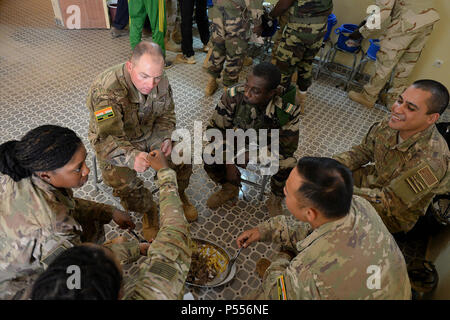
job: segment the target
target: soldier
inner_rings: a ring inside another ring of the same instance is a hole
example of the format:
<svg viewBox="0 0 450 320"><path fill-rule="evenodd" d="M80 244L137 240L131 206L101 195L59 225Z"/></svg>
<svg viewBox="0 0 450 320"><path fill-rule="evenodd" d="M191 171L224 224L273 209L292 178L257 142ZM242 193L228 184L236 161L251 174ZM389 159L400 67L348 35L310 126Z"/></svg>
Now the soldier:
<svg viewBox="0 0 450 320"><path fill-rule="evenodd" d="M228 1L222 0L213 0L213 6L209 10L208 14L212 22L212 32L211 41L213 45L212 53L209 60L208 71L210 76L205 91L206 96L211 96L218 88L217 80L220 76L223 68L223 84L226 88L236 84L239 80L239 74L242 68L246 50L248 46L249 38L250 14L254 25L253 31L259 36L262 31L262 23L261 18L263 11L262 0L232 0Z"/></svg>
<svg viewBox="0 0 450 320"><path fill-rule="evenodd" d="M249 74L245 85L240 85L230 88L222 96L209 123L208 128L217 128L223 131L227 129L240 129L244 130L251 129L257 130L262 129L279 129L279 170L271 179L271 188L272 192L266 203L271 216L281 214L281 202L284 197L283 188L290 171L296 165L296 160L293 155L298 146L299 134L299 108L292 104L284 101L279 95L280 72L277 67L267 62L255 66ZM212 180L222 185L221 190L211 195L207 202L208 207L214 209L222 205L229 200L237 198L240 184L240 174L235 164L205 164L204 168Z"/></svg>
<svg viewBox="0 0 450 320"><path fill-rule="evenodd" d="M143 41L135 49L129 61L110 68L98 76L94 81L88 93L87 104L90 114L89 139L96 152L104 182L113 188L113 195L120 197L120 202L125 209L143 214L144 236L147 240L154 239L158 230L158 219L156 205L153 200L151 191L146 188L142 180L137 177L137 172L144 172L150 167L146 158L149 151L155 149L161 149L168 157L172 149L171 135L175 127L175 119L174 104L171 87L163 70L164 62L162 51L157 44ZM177 171L178 183L184 211L189 222L197 220L197 211L187 198L184 192L188 186L190 177L192 173L192 166L187 164L175 165L169 161L172 168Z"/></svg>
<svg viewBox="0 0 450 320"><path fill-rule="evenodd" d="M118 244L110 246L111 250L92 245L72 248L61 254L37 280L33 286L32 299L37 300L61 299L72 300L105 300L122 299L126 300L181 299L183 294L184 284L191 264L191 241L187 222L183 214L182 206L178 192L175 172L169 168L162 152L153 150L150 154L149 163L157 172L160 189L160 201L161 229L149 248L145 245L131 244ZM135 260L139 257L139 253L149 256L139 265L140 269L135 278L129 280L122 289L122 269L119 262L129 262ZM74 265L80 267L81 285L76 291L67 287L68 277L72 275L67 273L68 267Z"/></svg>
<svg viewBox="0 0 450 320"><path fill-rule="evenodd" d="M412 229L420 216L424 215L434 195L448 193L450 189L449 152L447 143L434 125L449 103L449 92L441 83L431 80L420 80L415 82L402 93L392 107L392 112L389 119L375 124L371 127L360 145L354 146L351 150L334 156L334 158L352 170L356 188L354 193L367 199L374 207L391 233L406 232Z"/></svg>
<svg viewBox="0 0 450 320"><path fill-rule="evenodd" d="M285 190L287 207L292 216L283 215L274 217L252 229L244 231L236 240L238 247L246 247L256 241L268 241L281 244L282 249L264 273L262 269L263 278L262 287L247 299L278 299L282 300L313 299L411 299L411 290L404 258L398 246L369 202L358 196L352 196L352 179L351 172L337 161L327 158L304 157L300 159L287 180Z"/></svg>
<svg viewBox="0 0 450 320"><path fill-rule="evenodd" d="M412 0L377 0L376 4L380 9L380 26L381 30L376 28L370 29L367 24L354 31L349 37L354 40L371 37L376 33L381 32L379 47L375 64L375 73L364 87L363 92L359 93L354 91L349 92L349 98L369 108L373 108L379 94L389 80L394 70L393 81L386 97L386 106L393 105L398 96L407 88L408 79L433 29L434 24L439 20L439 15L433 7L432 0L424 0L420 1Z"/></svg>
<svg viewBox="0 0 450 320"><path fill-rule="evenodd" d="M72 188L79 188L87 182L89 171L85 162L86 150L81 140L72 130L58 126L44 125L30 131L19 141L8 141L0 146L0 252L2 257L0 264L0 299L18 299L25 298L32 282L53 257L53 253L86 241L103 243L105 236L103 225L109 223L112 219L122 228L134 228L135 226L129 215L111 206L73 197Z"/></svg>
<svg viewBox="0 0 450 320"><path fill-rule="evenodd" d="M291 78L297 68L297 83L296 104L301 107L301 113L304 113L307 91L312 82L312 64L316 55L320 49L324 35L326 34L328 16L332 12L333 6L333 0L280 0L269 14L269 17L274 18L281 16L288 10L287 22L282 33L280 42L276 49L275 55L276 63L280 70L282 75L281 84L287 92L291 85Z"/></svg>

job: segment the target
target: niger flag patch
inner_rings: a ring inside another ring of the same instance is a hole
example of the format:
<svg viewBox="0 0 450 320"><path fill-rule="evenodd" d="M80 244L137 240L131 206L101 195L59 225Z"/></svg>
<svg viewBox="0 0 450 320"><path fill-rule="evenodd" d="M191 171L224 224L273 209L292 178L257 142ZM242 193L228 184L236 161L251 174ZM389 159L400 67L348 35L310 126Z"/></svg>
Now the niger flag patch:
<svg viewBox="0 0 450 320"><path fill-rule="evenodd" d="M97 122L98 122L109 119L115 116L112 107L107 107L105 108L94 112Z"/></svg>

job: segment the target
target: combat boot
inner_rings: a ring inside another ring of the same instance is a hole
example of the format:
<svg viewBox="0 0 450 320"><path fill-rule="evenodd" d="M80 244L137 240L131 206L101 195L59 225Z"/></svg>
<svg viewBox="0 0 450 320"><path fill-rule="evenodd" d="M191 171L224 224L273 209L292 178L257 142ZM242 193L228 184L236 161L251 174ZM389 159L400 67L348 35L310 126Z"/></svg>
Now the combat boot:
<svg viewBox="0 0 450 320"><path fill-rule="evenodd" d="M366 95L365 93L359 93L354 91L350 91L348 94L349 99L350 99L363 105L367 107L368 108L373 108L375 104L376 100L376 97L375 99Z"/></svg>
<svg viewBox="0 0 450 320"><path fill-rule="evenodd" d="M268 267L270 266L271 262L271 261L265 258L262 258L257 262L256 267L256 271L260 278L263 279L265 273Z"/></svg>
<svg viewBox="0 0 450 320"><path fill-rule="evenodd" d="M173 41L171 36L167 33L166 32L166 36L164 40L165 45L165 49L169 51L176 52L181 52L181 46Z"/></svg>
<svg viewBox="0 0 450 320"><path fill-rule="evenodd" d="M144 214L142 220L142 234L145 239L150 242L154 239L155 239L157 234L159 230L158 213L157 209L155 204L155 208L153 211L153 209L145 213Z"/></svg>
<svg viewBox="0 0 450 320"><path fill-rule="evenodd" d="M210 196L207 201L207 206L211 209L215 209L221 206L227 202L228 200L237 199L239 194L239 187L230 183L226 183L224 184L223 184L221 189Z"/></svg>
<svg viewBox="0 0 450 320"><path fill-rule="evenodd" d="M277 196L272 193L271 193L266 201L266 203L265 204L268 209L270 216L272 217L283 214L282 213L282 202L283 198L279 196Z"/></svg>
<svg viewBox="0 0 450 320"><path fill-rule="evenodd" d="M302 92L297 89L296 91L296 95L295 100L296 105L300 107L300 114L304 114L305 112L305 108L307 92Z"/></svg>
<svg viewBox="0 0 450 320"><path fill-rule="evenodd" d="M185 216L187 221L189 222L193 222L197 220L198 216L198 212L194 205L191 204L186 194L183 192L184 193L180 194L180 198L182 202L184 213Z"/></svg>
<svg viewBox="0 0 450 320"><path fill-rule="evenodd" d="M218 88L217 79L211 76L210 77L208 81L207 85L205 89L205 95L208 96L212 96L214 93Z"/></svg>

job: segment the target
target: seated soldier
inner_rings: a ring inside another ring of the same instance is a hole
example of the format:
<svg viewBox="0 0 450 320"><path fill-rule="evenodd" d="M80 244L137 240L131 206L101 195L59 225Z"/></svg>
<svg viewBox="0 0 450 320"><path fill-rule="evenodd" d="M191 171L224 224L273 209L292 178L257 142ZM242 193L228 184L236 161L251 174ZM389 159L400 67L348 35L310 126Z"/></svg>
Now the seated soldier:
<svg viewBox="0 0 450 320"><path fill-rule="evenodd" d="M119 197L122 205L125 209L143 214L143 235L148 240L154 239L158 230L157 207L153 200L151 191L145 187L143 181L137 177L137 172L144 172L150 167L146 159L148 152L154 149L161 149L167 157L171 154L172 148L171 135L175 128L175 114L172 90L167 77L164 73L164 58L161 48L155 43L142 41L135 48L129 61L109 68L97 77L88 92L87 105L90 115L89 139L96 152L102 174L103 181L113 188L113 195ZM192 173L192 164L181 164L176 166L170 161L170 165L177 173L177 181L185 214L189 222L196 221L198 213L196 209L189 201L184 191L188 186L190 177Z"/></svg>
<svg viewBox="0 0 450 320"><path fill-rule="evenodd" d="M404 258L395 241L370 203L358 196L352 196L353 186L351 172L336 160L328 158L304 157L298 161L297 165L291 172L285 186L286 204L291 216L284 215L273 217L254 228L243 232L236 240L238 247L246 247L256 241L267 241L282 244L282 249L267 269L259 272L263 278L262 287L246 299L278 299L282 300L313 299L411 299L411 289Z"/></svg>
<svg viewBox="0 0 450 320"><path fill-rule="evenodd" d="M449 151L447 143L434 125L449 104L449 92L441 83L431 80L418 80L405 90L398 98L392 107L389 119L375 124L371 127L360 145L355 146L349 151L333 156L337 160L347 166L353 173L355 188L354 193L367 199L374 207L391 233L408 232L413 228L420 216L424 215L435 194L446 194L450 191Z"/></svg>
<svg viewBox="0 0 450 320"><path fill-rule="evenodd" d="M43 274L41 274L34 284L31 296L32 300L108 300L125 299L129 300L172 299L181 299L183 295L184 285L190 266L191 260L190 237L187 222L183 213L182 204L177 190L176 175L174 171L168 167L167 161L162 153L158 150L150 153L149 160L150 166L157 171L158 181L160 188L160 211L161 227L156 237L150 246L146 244L114 244L107 248L91 244L86 244L72 248L59 255ZM139 257L139 253L149 256L140 264L140 270L135 277L123 284L121 263L128 262ZM79 282L71 281L77 270L69 272L68 267L78 266Z"/></svg>
<svg viewBox="0 0 450 320"><path fill-rule="evenodd" d="M89 168L85 165L86 150L80 138L70 129L58 126L44 125L31 130L19 141L9 141L0 145L0 253L2 257L0 264L0 299L17 299L26 298L32 282L53 257L55 253L86 241L100 243L105 241L104 224L108 224L112 219L122 228L134 228L135 226L128 214L108 205L74 197L72 189L82 187L88 180Z"/></svg>
<svg viewBox="0 0 450 320"><path fill-rule="evenodd" d="M264 62L254 67L248 76L246 83L228 89L222 96L207 127L220 129L223 133L226 129L240 129L244 130L253 129L257 131L261 129L279 129L279 170L271 179L271 194L266 202L270 215L273 216L282 213L281 202L284 197L283 192L283 187L291 169L295 166L296 160L293 155L297 149L299 137L299 128L300 112L299 108L292 104L284 101L279 95L279 87L281 76L277 67L269 63ZM214 209L222 205L227 201L238 197L241 178L239 171L235 164L205 164L204 167L211 179L222 186L221 190L211 195L207 202L209 208Z"/></svg>

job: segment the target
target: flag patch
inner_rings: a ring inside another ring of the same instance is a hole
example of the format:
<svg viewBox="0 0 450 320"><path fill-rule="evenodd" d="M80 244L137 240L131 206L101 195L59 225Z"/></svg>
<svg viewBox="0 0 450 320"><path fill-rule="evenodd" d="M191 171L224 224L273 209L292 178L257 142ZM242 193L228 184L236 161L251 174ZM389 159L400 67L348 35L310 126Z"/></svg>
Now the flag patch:
<svg viewBox="0 0 450 320"><path fill-rule="evenodd" d="M106 108L99 110L94 113L97 121L98 122L109 119L115 116L113 111L112 107L106 107Z"/></svg>

